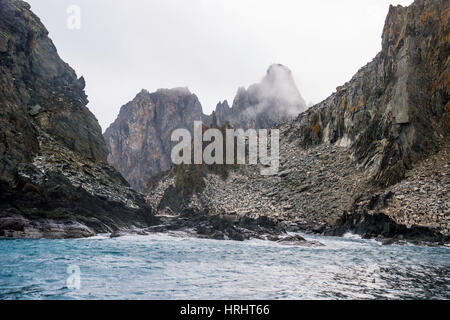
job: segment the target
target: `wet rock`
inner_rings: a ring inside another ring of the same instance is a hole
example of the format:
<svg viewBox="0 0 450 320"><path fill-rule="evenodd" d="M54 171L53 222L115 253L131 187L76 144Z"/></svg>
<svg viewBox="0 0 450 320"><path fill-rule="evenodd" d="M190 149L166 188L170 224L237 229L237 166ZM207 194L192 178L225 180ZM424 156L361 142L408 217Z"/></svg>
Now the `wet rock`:
<svg viewBox="0 0 450 320"><path fill-rule="evenodd" d="M324 224L322 225L320 225L312 228L312 232L318 234L320 234L324 232L326 228L326 225Z"/></svg>
<svg viewBox="0 0 450 320"><path fill-rule="evenodd" d="M317 241L308 241L304 238L298 235L294 235L296 236L289 236L277 241L279 243L286 245L298 246L309 247L317 247L324 246L323 244Z"/></svg>
<svg viewBox="0 0 450 320"><path fill-rule="evenodd" d="M326 231L324 235L341 236L348 232L350 232L361 235L365 239L376 239L387 245L401 241L427 244L436 243L444 244L450 242L450 236L442 233L439 229L414 225L410 227L397 223L389 217L382 213L372 214L361 214L355 213L353 214L347 214L343 215L336 225Z"/></svg>
<svg viewBox="0 0 450 320"><path fill-rule="evenodd" d="M394 244L399 240L397 240L390 238L384 239L386 238L379 238L376 240L379 240L382 244L383 245L390 245Z"/></svg>
<svg viewBox="0 0 450 320"><path fill-rule="evenodd" d="M122 237L126 235L126 233L119 231L115 230L117 231L113 231L110 235L110 237L111 239L116 238Z"/></svg>

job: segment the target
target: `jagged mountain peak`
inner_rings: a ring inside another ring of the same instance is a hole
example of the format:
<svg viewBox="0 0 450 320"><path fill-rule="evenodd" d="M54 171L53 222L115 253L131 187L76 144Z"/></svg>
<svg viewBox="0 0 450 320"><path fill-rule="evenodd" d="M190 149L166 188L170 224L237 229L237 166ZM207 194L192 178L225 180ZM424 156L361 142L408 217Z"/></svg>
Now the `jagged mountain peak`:
<svg viewBox="0 0 450 320"><path fill-rule="evenodd" d="M282 64L273 64L268 69L265 75L260 82L252 85L247 88L243 87L238 88L231 110L219 105L216 111L219 123L223 123L227 121L234 127L259 129L272 127L282 122L288 121L307 109L307 106L298 89L290 69Z"/></svg>
<svg viewBox="0 0 450 320"><path fill-rule="evenodd" d="M219 102L216 107L216 113L219 112L225 112L229 110L230 110L230 108L229 104L227 100L222 101L224 102Z"/></svg>

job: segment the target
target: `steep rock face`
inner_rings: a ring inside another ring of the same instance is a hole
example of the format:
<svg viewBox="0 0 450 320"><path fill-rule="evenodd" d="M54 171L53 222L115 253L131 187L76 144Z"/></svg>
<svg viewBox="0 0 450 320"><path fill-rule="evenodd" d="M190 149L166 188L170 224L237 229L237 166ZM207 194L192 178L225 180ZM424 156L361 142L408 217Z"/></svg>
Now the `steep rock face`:
<svg viewBox="0 0 450 320"><path fill-rule="evenodd" d="M260 83L250 86L247 90L243 87L239 89L233 103L232 109L230 108L227 101L217 104L216 113L219 125L229 122L232 127L246 129L250 128L255 129L271 128L277 124L291 120L299 114L307 109L305 102L298 90L290 70L286 67L280 64L273 64L268 70L266 75Z"/></svg>
<svg viewBox="0 0 450 320"><path fill-rule="evenodd" d="M267 217L294 230L323 231L334 225L349 222L341 218L349 213L358 216L362 224L366 215L379 215L388 217L369 220L375 223L379 221L393 221L388 225L418 226L436 229L439 233L450 234L448 180L448 155L450 115L449 98L449 2L442 0L416 0L410 7L391 7L384 28L382 50L373 61L358 71L356 75L327 99L299 115L297 119L280 125L280 173L276 176L262 177L257 166L241 166L226 177L204 171L204 187L191 196L181 199L174 196L172 192L181 182L173 171L151 184L147 192L147 202L159 212L193 211L211 215L258 218ZM361 233L367 226L355 227L348 223L347 228ZM367 236L371 237L384 228L376 225ZM220 109L229 113L228 105L221 105ZM434 161L434 156L445 160Z"/></svg>
<svg viewBox="0 0 450 320"><path fill-rule="evenodd" d="M1 2L0 41L1 80L0 87L2 99L1 118L4 135L4 142L1 148L5 155L0 166L1 174L12 177L17 160L29 160L36 150L37 141L35 137L39 134L32 128L28 119L32 119L41 128L53 136L63 145L86 157L101 161L106 161L107 150L101 135L101 129L97 121L90 111L86 108L87 98L84 92L84 78L77 79L75 72L65 63L60 59L52 42L48 37L48 32L37 17L29 10L29 5L21 1L3 1ZM10 147L5 149L5 143ZM23 140L16 137L23 137Z"/></svg>
<svg viewBox="0 0 450 320"><path fill-rule="evenodd" d="M193 131L194 121L210 122L209 117L203 114L202 107L197 97L186 88L170 89L161 89L154 93L150 93L144 90L139 93L132 101L123 106L117 119L106 131L104 136L110 151L108 159L109 163L119 170L133 187L137 190L143 190L148 179L159 172L170 170L172 164L171 159L171 150L172 146L171 135L175 129L184 128Z"/></svg>
<svg viewBox="0 0 450 320"><path fill-rule="evenodd" d="M353 79L341 87L330 97L300 116L293 127L292 134L305 147L322 143L336 144L350 148L357 163L371 170L371 178L377 183L388 185L398 182L412 165L435 148L450 129L449 112L449 54L450 50L449 35L449 2L442 0L420 0L407 7L395 7L391 6L383 33L382 50L371 63L360 69Z"/></svg>
<svg viewBox="0 0 450 320"><path fill-rule="evenodd" d="M101 133L101 129L96 119L86 106L88 101L84 91L85 82L83 78L78 79L74 71L60 59L47 31L38 18L32 13L28 4L18 0L0 0L0 166L1 178L0 235L27 237L61 237L84 236L121 227L134 225L133 217L137 224L147 224L153 216L141 197L131 190L124 179L107 164L107 148Z"/></svg>

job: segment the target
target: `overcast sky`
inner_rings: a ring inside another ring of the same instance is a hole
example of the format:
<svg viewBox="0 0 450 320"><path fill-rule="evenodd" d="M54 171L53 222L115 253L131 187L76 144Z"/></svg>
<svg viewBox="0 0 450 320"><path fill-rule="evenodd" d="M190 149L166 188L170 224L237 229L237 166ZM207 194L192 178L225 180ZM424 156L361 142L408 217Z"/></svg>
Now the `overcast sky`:
<svg viewBox="0 0 450 320"><path fill-rule="evenodd" d="M159 88L187 87L198 96L206 113L210 113L219 101L227 99L231 103L239 86L248 86L260 80L271 63L282 63L291 69L300 91L307 102L317 103L329 96L337 87L349 80L358 69L373 59L381 48L381 35L389 4L410 5L412 0L172 0L28 0L33 10L41 19L48 29L61 57L73 67L79 76L83 75L87 83L86 90L90 101L89 108L96 115L104 131L115 119L122 105L131 100L143 88L152 92ZM70 30L67 26L69 5L77 5L81 10L81 29Z"/></svg>

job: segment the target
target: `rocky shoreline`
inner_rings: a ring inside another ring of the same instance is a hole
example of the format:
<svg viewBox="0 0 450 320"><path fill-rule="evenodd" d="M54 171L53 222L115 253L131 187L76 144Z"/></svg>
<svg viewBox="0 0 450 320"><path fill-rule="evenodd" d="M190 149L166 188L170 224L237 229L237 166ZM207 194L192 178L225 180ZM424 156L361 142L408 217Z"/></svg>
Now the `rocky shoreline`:
<svg viewBox="0 0 450 320"><path fill-rule="evenodd" d="M450 245L450 236L445 236L436 229L418 226L407 227L397 223L387 216L383 214L370 215L348 214L343 215L336 225L331 226L307 227L294 227L263 217L256 219L246 218L242 219L207 215L203 213L183 212L177 216L157 216L146 222L120 225L116 223L106 224L94 217L79 217L63 216L34 219L21 214L14 215L10 214L4 218L0 217L0 239L62 239L87 238L102 234L110 234L111 239L133 234L143 236L159 233L204 239L242 241L254 239L270 241L290 246L309 247L320 247L324 245L320 242L307 240L298 234L315 235L330 237L342 237L349 233L361 236L362 239L374 239L384 245L389 245L446 246Z"/></svg>
<svg viewBox="0 0 450 320"><path fill-rule="evenodd" d="M327 236L343 236L348 233L359 235L364 239L374 239L385 245L396 244L408 244L432 246L442 246L450 244L450 235L444 235L437 229L414 225L408 228L404 225L397 223L387 216L381 213L372 215L366 214L345 214L335 226L329 228L320 234Z"/></svg>
<svg viewBox="0 0 450 320"><path fill-rule="evenodd" d="M110 238L116 238L132 234L144 236L151 234L162 233L171 235L204 239L241 241L245 241L254 239L270 241L290 246L309 247L322 247L322 243L312 240L307 240L298 234L317 235L328 237L342 237L348 234L358 235L363 239L373 239L384 245L405 245L428 246L433 247L450 245L450 237L442 235L439 231L431 228L416 226L409 228L396 223L391 219L383 214L362 216L358 215L344 215L336 226L316 228L315 230L298 228L284 228L280 223L263 217L259 219L231 219L227 217L214 216L190 212L184 212L178 216L159 216L160 224L141 229L119 231L111 233Z"/></svg>

